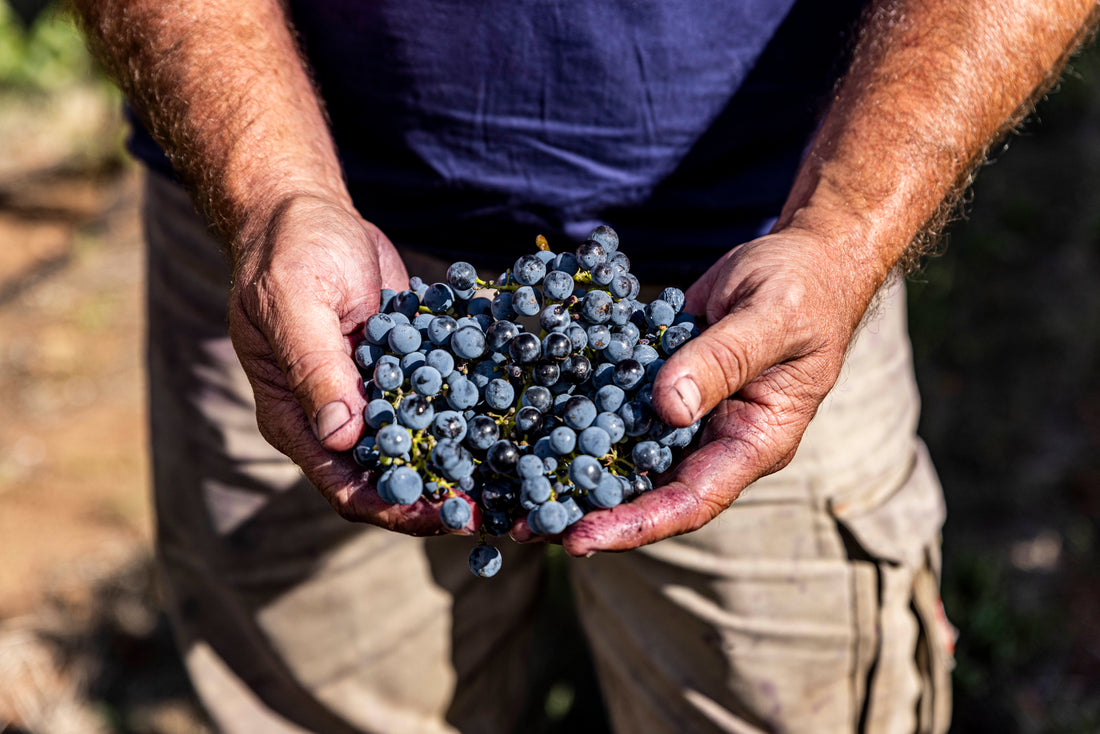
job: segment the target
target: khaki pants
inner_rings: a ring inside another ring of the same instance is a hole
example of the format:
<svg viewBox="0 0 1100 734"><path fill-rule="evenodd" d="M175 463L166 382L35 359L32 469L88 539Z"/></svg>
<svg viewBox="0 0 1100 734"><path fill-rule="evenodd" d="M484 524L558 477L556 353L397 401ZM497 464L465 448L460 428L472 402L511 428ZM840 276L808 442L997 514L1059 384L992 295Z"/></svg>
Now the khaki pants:
<svg viewBox="0 0 1100 734"><path fill-rule="evenodd" d="M416 539L341 520L292 464L259 437L249 388L225 332L228 265L180 188L150 175L144 212L148 244L150 397L159 550L174 626L197 691L220 729L227 732L523 732L515 718L524 699L531 626L544 589L545 547L501 542L505 568L491 581L474 578L465 567L471 538ZM943 732L949 716L950 636L938 602L938 540L944 514L941 490L915 430L918 408L906 331L902 288L894 284L857 338L840 381L815 418L793 463L754 485L722 516L695 533L626 553L568 560L571 583L613 725L620 732ZM430 263L415 261L409 271L426 275Z"/></svg>

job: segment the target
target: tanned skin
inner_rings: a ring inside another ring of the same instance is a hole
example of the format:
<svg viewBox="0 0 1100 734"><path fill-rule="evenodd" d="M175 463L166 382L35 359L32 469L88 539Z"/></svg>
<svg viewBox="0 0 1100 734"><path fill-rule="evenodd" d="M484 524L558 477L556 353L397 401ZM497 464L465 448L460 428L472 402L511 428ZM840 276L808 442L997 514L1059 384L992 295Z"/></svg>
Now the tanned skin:
<svg viewBox="0 0 1100 734"><path fill-rule="evenodd" d="M624 550L699 528L725 510L749 483L788 464L820 403L838 378L846 350L876 292L966 183L990 146L1027 113L1092 27L1099 7L1091 0L879 0L868 13L851 62L772 234L731 249L688 292L688 309L705 315L711 327L668 359L653 388L656 409L669 424L683 427L715 407L698 449L683 461L665 485L622 507L590 513L561 538L570 554ZM229 311L232 339L256 394L259 427L270 442L293 459L343 516L419 535L441 531L434 507L422 502L407 508L384 505L363 472L334 452L350 450L363 430L363 399L348 337L376 307L380 287L402 287L408 277L387 238L357 214L344 186L330 136L279 3L272 0L179 0L75 0L93 44L228 245L235 272Z"/></svg>

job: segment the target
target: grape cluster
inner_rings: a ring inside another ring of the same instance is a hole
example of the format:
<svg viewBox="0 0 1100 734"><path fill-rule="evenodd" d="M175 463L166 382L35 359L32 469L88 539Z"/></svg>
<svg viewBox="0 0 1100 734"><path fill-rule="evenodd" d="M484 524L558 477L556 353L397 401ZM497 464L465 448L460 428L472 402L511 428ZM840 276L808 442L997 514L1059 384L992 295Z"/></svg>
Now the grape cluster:
<svg viewBox="0 0 1100 734"><path fill-rule="evenodd" d="M521 515L535 534L557 536L591 509L610 508L652 488L650 476L666 471L674 461L673 450L689 445L700 425L677 429L663 423L652 409L652 383L665 358L699 332L692 316L683 311L684 293L667 287L655 301L639 302L640 286L612 228L599 225L574 252L554 253L540 235L536 252L524 255L495 281L483 281L469 262L455 262L447 271L446 282L428 284L412 276L408 291L383 290L379 312L368 318L353 356L367 382L366 432L352 452L359 465L379 472L377 489L384 502L410 505L423 497L439 503L441 523L454 531L468 525L472 512L461 492L479 504L482 517L481 540L469 557L473 573L492 577L500 567L500 551L485 542L485 535L502 536Z"/></svg>

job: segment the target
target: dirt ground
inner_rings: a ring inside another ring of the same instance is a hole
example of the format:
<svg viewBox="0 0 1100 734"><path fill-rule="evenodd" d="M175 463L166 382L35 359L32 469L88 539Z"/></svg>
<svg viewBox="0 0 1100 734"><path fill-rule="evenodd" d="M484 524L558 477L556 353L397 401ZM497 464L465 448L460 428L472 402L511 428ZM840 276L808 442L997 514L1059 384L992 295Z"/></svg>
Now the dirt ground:
<svg viewBox="0 0 1100 734"><path fill-rule="evenodd" d="M945 603L960 632L955 682L958 732L1100 732L1100 287L1100 52L1087 55L1031 125L980 175L967 220L952 227L949 249L912 280L911 321L925 408L922 429L947 490L950 517L945 533ZM94 89L74 90L64 96L0 105L0 503L0 733L205 732L159 608L150 555L151 522L143 411L142 274L136 173L119 154L121 126L115 101Z"/></svg>

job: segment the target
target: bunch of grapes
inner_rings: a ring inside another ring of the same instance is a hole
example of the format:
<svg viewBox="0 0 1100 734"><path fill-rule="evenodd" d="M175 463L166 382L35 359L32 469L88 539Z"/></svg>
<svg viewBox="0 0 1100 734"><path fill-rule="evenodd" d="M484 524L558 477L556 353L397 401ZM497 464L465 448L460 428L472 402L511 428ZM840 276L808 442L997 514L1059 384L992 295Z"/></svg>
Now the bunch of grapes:
<svg viewBox="0 0 1100 734"><path fill-rule="evenodd" d="M540 235L536 252L524 255L495 281L483 281L469 262L455 262L447 271L446 282L428 284L414 276L405 291L383 290L380 312L368 318L354 355L367 387L366 434L352 451L359 465L379 472L378 494L390 504L412 504L423 498L440 503L441 524L456 531L470 523L472 511L460 492L477 502L482 515L481 540L470 555L470 569L479 576L493 576L500 567L500 551L485 542L485 535L502 536L523 515L534 534L557 536L591 509L610 508L653 488L651 476L666 471L674 461L673 450L688 446L701 424L679 429L664 424L652 409L652 383L665 358L699 332L692 316L683 311L684 293L667 287L655 301L639 302L640 285L611 228L599 225L574 252L553 253Z"/></svg>

